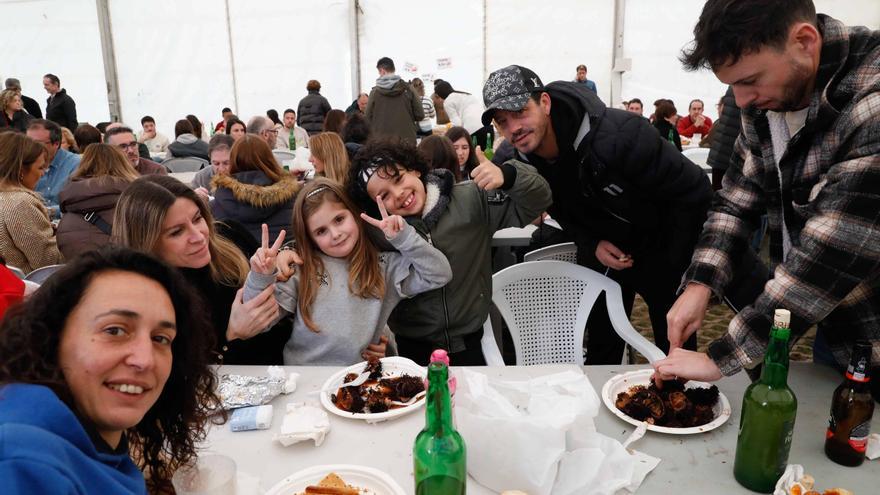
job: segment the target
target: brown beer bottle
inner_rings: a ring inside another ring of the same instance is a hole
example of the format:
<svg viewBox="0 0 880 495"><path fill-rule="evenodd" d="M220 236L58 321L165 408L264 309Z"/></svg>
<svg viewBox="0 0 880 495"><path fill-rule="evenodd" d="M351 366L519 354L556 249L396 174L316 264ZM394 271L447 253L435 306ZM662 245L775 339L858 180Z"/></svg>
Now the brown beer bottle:
<svg viewBox="0 0 880 495"><path fill-rule="evenodd" d="M832 461L845 466L858 466L864 462L874 404L869 385L869 371L872 348L871 343L860 341L855 343L851 359L844 382L835 390L831 407L829 425L826 434L825 453Z"/></svg>

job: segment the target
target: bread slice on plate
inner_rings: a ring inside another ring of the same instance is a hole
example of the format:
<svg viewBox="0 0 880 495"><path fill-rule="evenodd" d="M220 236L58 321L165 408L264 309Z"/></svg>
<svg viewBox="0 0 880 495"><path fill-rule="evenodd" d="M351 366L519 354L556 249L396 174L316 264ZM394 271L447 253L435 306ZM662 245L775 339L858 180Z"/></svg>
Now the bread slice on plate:
<svg viewBox="0 0 880 495"><path fill-rule="evenodd" d="M336 474L331 472L327 475L315 486L311 485L306 487L304 494L307 495L359 495L359 490L345 483L343 479Z"/></svg>

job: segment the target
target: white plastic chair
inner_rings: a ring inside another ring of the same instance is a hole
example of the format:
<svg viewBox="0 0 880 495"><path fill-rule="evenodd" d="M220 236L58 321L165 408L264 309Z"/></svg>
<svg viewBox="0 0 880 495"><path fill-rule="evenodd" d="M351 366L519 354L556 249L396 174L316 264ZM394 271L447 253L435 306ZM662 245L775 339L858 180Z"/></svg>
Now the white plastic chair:
<svg viewBox="0 0 880 495"><path fill-rule="evenodd" d="M180 157L178 158L172 158L163 162L162 165L171 173L192 172L196 172L211 164L202 158L192 157Z"/></svg>
<svg viewBox="0 0 880 495"><path fill-rule="evenodd" d="M39 268L34 270L27 274L24 280L33 282L38 284L42 284L55 272L59 269L65 265L61 264L57 264L55 265L50 265Z"/></svg>
<svg viewBox="0 0 880 495"><path fill-rule="evenodd" d="M681 153L690 160L699 166L708 173L711 173L711 168L708 164L708 157L710 152L710 148L701 148L692 148L686 149Z"/></svg>
<svg viewBox="0 0 880 495"><path fill-rule="evenodd" d="M272 150L273 154L278 162L282 163L287 160L293 161L296 157L296 153L286 150Z"/></svg>
<svg viewBox="0 0 880 495"><path fill-rule="evenodd" d="M577 248L574 242L569 242L549 246L531 251L525 254L523 258L523 262L536 261L552 260L563 261L573 263L577 263Z"/></svg>
<svg viewBox="0 0 880 495"><path fill-rule="evenodd" d="M665 357L663 352L634 329L625 313L619 284L610 279L583 266L561 261L522 262L498 272L493 277L493 301L507 324L514 343L517 365L530 365L560 363L583 365L582 346L585 325L590 312L600 293L604 291L610 322L620 337L652 362ZM491 366L504 365L490 325L488 320L484 325L482 347L487 363Z"/></svg>

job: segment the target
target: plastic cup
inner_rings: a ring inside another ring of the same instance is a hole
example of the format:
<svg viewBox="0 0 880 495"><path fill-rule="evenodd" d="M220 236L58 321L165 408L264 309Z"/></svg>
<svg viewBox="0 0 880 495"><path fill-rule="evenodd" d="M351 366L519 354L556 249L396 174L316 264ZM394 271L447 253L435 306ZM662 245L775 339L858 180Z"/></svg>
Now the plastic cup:
<svg viewBox="0 0 880 495"><path fill-rule="evenodd" d="M236 495L236 473L237 469L235 461L227 456L219 454L207 454L199 457L195 465L182 467L172 476L172 483L178 495Z"/></svg>

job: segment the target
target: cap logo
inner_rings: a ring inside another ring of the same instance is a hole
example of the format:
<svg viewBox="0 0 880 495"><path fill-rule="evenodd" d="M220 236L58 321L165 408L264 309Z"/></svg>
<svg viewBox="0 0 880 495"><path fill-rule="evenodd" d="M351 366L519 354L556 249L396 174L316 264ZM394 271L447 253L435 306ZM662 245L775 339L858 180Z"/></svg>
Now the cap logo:
<svg viewBox="0 0 880 495"><path fill-rule="evenodd" d="M537 78L535 77L531 77L533 78L530 78L534 87L537 87L538 85Z"/></svg>

